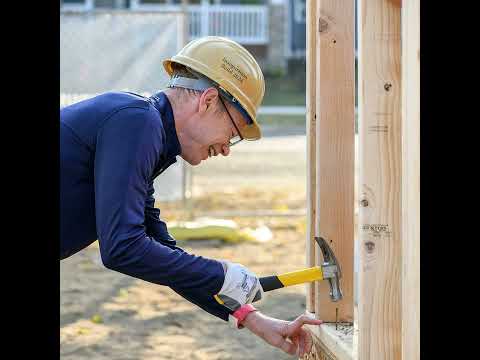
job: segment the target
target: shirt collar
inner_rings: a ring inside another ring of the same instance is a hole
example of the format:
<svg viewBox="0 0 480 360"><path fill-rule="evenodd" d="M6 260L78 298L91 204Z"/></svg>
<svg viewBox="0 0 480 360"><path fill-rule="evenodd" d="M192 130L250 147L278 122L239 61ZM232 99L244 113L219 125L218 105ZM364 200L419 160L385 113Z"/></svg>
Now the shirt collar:
<svg viewBox="0 0 480 360"><path fill-rule="evenodd" d="M162 92L159 92L151 96L151 98L155 106L160 113L166 135L167 151L167 157L169 159L181 154L181 148L176 131L174 118L173 111L171 104L166 95Z"/></svg>

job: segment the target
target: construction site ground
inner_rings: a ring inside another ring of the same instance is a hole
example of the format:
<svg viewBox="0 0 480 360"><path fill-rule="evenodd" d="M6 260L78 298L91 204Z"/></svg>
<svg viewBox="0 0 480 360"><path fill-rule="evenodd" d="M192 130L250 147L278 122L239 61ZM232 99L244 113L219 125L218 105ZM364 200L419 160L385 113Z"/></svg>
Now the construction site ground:
<svg viewBox="0 0 480 360"><path fill-rule="evenodd" d="M101 262L97 241L89 247L60 263L60 296L61 304L60 339L61 359L69 360L200 359L291 359L291 357L265 343L246 329L236 331L226 323L185 300L169 288L140 280L106 269ZM191 207L194 213L200 211L239 210L274 209L278 211L306 208L305 135L291 129L285 135L268 137L256 143L255 156L247 152L248 144L239 144L230 157L211 159L194 170L194 194ZM296 270L305 267L305 216L273 217L244 216L232 219L241 227L268 226L274 237L265 243L226 243L219 240L180 241L178 245L191 253L211 258L222 259L241 263L259 275L268 275ZM265 314L290 321L305 311L305 285L299 285L268 293L256 306ZM163 220L168 221L185 219L184 204L180 201L173 203L157 203Z"/></svg>

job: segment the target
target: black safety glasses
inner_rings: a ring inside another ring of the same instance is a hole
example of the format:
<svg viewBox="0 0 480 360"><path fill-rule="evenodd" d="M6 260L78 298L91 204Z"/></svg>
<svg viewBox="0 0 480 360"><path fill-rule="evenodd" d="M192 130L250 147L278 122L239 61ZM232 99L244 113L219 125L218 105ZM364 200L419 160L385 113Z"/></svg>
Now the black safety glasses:
<svg viewBox="0 0 480 360"><path fill-rule="evenodd" d="M244 139L241 134L239 130L225 104L222 98L222 96L219 96L220 100L222 103L230 119L236 130L238 135L237 136L233 136L229 141L229 147L231 147L238 143Z"/></svg>

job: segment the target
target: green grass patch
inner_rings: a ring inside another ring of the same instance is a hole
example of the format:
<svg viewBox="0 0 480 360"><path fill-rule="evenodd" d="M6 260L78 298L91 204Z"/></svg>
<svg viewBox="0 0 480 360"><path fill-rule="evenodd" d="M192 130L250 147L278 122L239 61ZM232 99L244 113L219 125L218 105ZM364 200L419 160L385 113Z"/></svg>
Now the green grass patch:
<svg viewBox="0 0 480 360"><path fill-rule="evenodd" d="M272 77L266 77L265 82L266 89L263 102L262 103L263 106L305 106L306 102L306 95L305 82L301 77L297 76L285 75L286 76Z"/></svg>
<svg viewBox="0 0 480 360"><path fill-rule="evenodd" d="M303 115L271 115L259 114L257 118L260 125L267 125L290 126L297 126L306 127L306 117Z"/></svg>

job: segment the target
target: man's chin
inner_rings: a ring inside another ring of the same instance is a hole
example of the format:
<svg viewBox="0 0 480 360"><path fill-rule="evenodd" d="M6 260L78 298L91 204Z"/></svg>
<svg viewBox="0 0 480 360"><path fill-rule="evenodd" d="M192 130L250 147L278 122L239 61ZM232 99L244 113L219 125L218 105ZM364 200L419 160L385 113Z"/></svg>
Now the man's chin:
<svg viewBox="0 0 480 360"><path fill-rule="evenodd" d="M187 159L183 157L181 158L186 161L188 163L193 166L198 165L201 163L202 159Z"/></svg>

